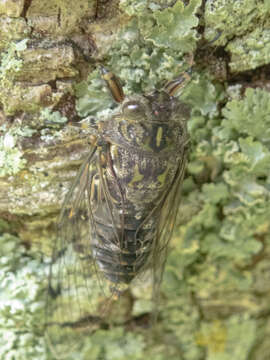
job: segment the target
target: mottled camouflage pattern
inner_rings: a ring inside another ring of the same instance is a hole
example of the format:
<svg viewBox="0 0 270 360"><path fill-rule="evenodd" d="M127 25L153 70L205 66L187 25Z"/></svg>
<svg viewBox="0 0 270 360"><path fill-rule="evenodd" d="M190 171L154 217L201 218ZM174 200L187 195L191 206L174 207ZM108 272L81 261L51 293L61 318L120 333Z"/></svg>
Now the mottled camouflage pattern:
<svg viewBox="0 0 270 360"><path fill-rule="evenodd" d="M99 126L99 145L95 160L91 163L90 172L93 179L91 183L95 190L91 192L91 206L93 210L93 220L96 229L92 233L92 251L98 265L108 279L115 283L129 283L138 273L141 269L150 266L149 255L158 240L157 235L163 203L180 171L179 166L184 166L187 146L187 139L186 118L188 114L187 108L174 98L169 96L165 91L157 92L147 96L133 96L125 98L121 105L119 113ZM113 217L111 215L104 196L100 200L100 191L101 183L98 159L102 159L104 181L113 204Z"/></svg>
<svg viewBox="0 0 270 360"><path fill-rule="evenodd" d="M151 287L153 300L157 305L162 276L167 256L167 251L180 201L180 188L185 171L188 138L186 124L189 113L187 107L171 96L183 82L182 77L169 82L162 91L156 91L149 95L136 95L125 97L120 83L113 74L102 68L103 77L113 97L120 105L111 116L101 123L94 119L89 119L91 130L91 149L65 199L60 217L58 237L55 242L49 277L49 289L46 308L46 318L48 343L52 351L61 354L70 352L73 347L79 350L81 337L73 330L82 328L91 332L100 324L107 321L113 303L127 288L134 278L139 284L145 278Z"/></svg>

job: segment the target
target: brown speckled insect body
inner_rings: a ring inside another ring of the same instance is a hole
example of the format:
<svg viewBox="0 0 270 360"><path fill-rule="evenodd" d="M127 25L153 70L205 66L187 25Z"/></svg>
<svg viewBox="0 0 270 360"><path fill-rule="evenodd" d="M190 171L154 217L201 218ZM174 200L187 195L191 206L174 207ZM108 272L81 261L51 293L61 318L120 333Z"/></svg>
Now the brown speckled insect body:
<svg viewBox="0 0 270 360"><path fill-rule="evenodd" d="M189 112L186 106L172 96L183 81L182 77L168 83L163 90L146 95L125 96L119 81L113 74L102 67L102 74L113 97L120 105L116 112L108 119L93 126L92 148L65 200L59 225L59 238L55 246L49 281L49 289L54 301L49 299L47 309L47 319L50 338L54 339L60 328L71 328L88 318L88 327L97 318L105 314L113 297L123 292L134 280L142 278L143 273L151 272L153 296L157 296L167 255L168 242L171 236L180 200L180 187L183 179L186 162L188 138L186 124ZM66 340L75 335L65 335Z"/></svg>

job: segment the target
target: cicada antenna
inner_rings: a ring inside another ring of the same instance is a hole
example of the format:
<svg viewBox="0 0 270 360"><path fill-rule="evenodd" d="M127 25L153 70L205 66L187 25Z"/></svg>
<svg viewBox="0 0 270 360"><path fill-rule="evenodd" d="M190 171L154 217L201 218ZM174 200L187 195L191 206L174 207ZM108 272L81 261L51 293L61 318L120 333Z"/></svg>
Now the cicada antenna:
<svg viewBox="0 0 270 360"><path fill-rule="evenodd" d="M123 102L123 101L125 97L121 83L119 79L115 74L108 70L102 65L99 65L102 77L106 83L109 90L111 94L115 101L119 103Z"/></svg>

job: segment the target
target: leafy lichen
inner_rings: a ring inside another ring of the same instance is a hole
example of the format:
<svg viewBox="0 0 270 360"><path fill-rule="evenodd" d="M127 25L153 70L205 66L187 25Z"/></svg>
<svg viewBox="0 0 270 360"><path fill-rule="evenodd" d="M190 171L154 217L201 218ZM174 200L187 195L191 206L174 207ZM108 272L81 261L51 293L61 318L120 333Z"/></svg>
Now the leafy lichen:
<svg viewBox="0 0 270 360"><path fill-rule="evenodd" d="M40 299L40 283L41 265L39 261L29 257L20 242L18 238L5 232L0 232L0 265L1 269L0 276L0 354L0 358L10 360L14 359L23 360L26 358L33 359L47 359L44 349L44 340L41 335L43 330L42 329L41 314L45 305Z"/></svg>
<svg viewBox="0 0 270 360"><path fill-rule="evenodd" d="M250 0L246 1L242 0L237 2L232 0L211 0L206 2L205 13L205 37L209 40L213 39L218 32L220 35L215 44L218 45L227 45L226 48L231 54L231 60L230 65L231 71L236 72L252 69L265 64L269 63L269 13L270 9L268 1L264 1Z"/></svg>
<svg viewBox="0 0 270 360"><path fill-rule="evenodd" d="M270 48L269 44L270 34L270 30L262 27L261 28L257 28L249 34L230 42L227 47L228 51L232 54L231 58L230 67L233 72L245 71L270 63Z"/></svg>
<svg viewBox="0 0 270 360"><path fill-rule="evenodd" d="M269 360L269 280L270 208L269 203L270 179L269 175L270 149L269 144L270 100L268 91L249 88L242 96L240 83L228 88L213 81L207 72L199 71L195 64L191 82L179 97L190 104L192 112L188 125L191 138L188 171L183 187L182 210L178 216L176 229L163 280L160 313L156 327L144 330L134 325L135 331L129 331L121 325L116 325L107 330L99 330L93 335L88 337L81 352L72 355L74 359L138 359L173 360L225 360L235 358L243 360ZM175 1L171 7L171 1L137 1L121 0L120 4L122 11L129 16L104 59L104 64L122 79L126 93L146 92L162 85L162 81L172 79L187 67L185 53L195 51L198 35L196 31L200 1ZM211 40L220 32L216 45L224 45L231 41L226 49L232 53L231 69L235 71L254 68L269 62L267 42L268 37L269 5L267 1L217 1L206 1L204 22L206 39ZM17 243L11 235L1 234L2 249L6 249L1 266L4 270L2 282L7 286L1 289L1 295L12 302L17 298L21 307L20 314L15 307L15 325L9 309L2 309L3 329L11 322L8 334L10 341L2 340L0 355L6 359L11 356L17 359L51 359L45 352L44 345L31 327L23 330L21 341L15 326L26 322L31 324L36 315L32 307L36 294L36 283L32 280L37 268L28 257L24 263L24 253L12 251ZM81 116L93 115L98 116L112 106L112 102L104 89L99 72L94 70L89 76L88 80L78 85L76 92L78 98L77 108ZM132 316L139 316L149 309L149 302L143 294L136 292ZM44 178L42 199L36 199L37 207L49 197L45 195L60 192L50 184L54 173ZM43 119L59 119L59 114L46 110L43 114ZM5 144L10 146L16 139L13 134L8 133ZM17 273L10 269L12 261L16 262ZM3 233L10 229L0 223ZM41 177L37 174L35 186ZM18 283L20 291L14 289ZM262 33L262 24L266 24Z"/></svg>
<svg viewBox="0 0 270 360"><path fill-rule="evenodd" d="M208 40L211 40L216 33L220 31L221 35L215 44L225 45L227 41L235 37L235 36L240 37L253 30L257 26L265 24L265 21L269 22L269 11L270 9L268 1L246 0L241 0L236 2L232 0L210 0L206 2L205 9L205 15L204 19L206 27L205 35Z"/></svg>
<svg viewBox="0 0 270 360"><path fill-rule="evenodd" d="M173 79L189 66L184 55L193 52L196 46L196 32L194 28L198 23L198 19L196 13L201 2L200 0L192 0L189 5L184 6L182 1L177 1L173 7L159 6L154 3L149 7L147 1L138 1L134 7L134 2L124 1L120 3L121 8L129 15L134 15L132 19L118 32L117 38L110 48L110 56L106 65L111 70L115 72L123 82L125 93L129 94L132 93L148 92L153 90L157 86L161 87L165 80ZM77 108L80 114L86 116L111 104L108 94L101 91L102 84L99 72L94 72L90 74L87 82L78 87L77 96L81 96L77 103Z"/></svg>

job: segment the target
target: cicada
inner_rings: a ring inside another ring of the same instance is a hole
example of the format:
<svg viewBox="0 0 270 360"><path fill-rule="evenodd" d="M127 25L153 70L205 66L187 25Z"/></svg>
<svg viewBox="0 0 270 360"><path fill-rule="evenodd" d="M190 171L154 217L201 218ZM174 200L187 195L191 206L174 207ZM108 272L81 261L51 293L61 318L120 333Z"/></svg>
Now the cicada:
<svg viewBox="0 0 270 360"><path fill-rule="evenodd" d="M94 329L104 323L111 305L115 301L135 282L140 283L146 273L152 286L152 299L157 299L167 256L168 244L171 237L180 201L180 188L183 180L187 158L188 138L186 122L189 116L189 108L173 96L182 85L183 81L182 76L166 84L162 90L155 90L150 94L125 96L119 80L113 73L102 67L101 72L111 94L119 106L107 120L92 123L91 147L89 154L83 163L75 180L64 201L59 223L59 235L55 244L50 269L48 299L46 313L47 332L50 343L57 346L63 342L71 349L71 344L78 336L78 329Z"/></svg>

